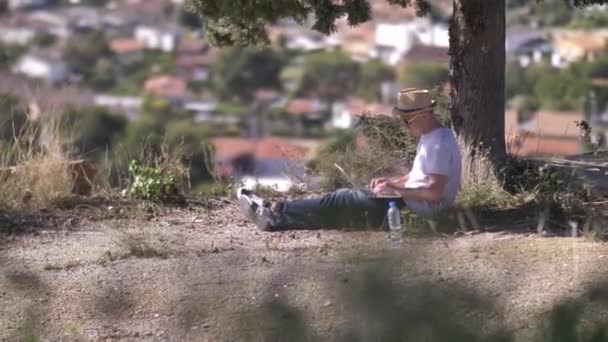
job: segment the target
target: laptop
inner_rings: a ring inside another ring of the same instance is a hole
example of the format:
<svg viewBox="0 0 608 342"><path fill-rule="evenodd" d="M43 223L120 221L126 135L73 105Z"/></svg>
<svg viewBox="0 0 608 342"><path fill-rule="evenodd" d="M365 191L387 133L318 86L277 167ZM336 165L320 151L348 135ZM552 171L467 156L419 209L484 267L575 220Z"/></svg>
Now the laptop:
<svg viewBox="0 0 608 342"><path fill-rule="evenodd" d="M336 163L334 163L334 165L355 189L365 192L368 194L368 198L387 199L402 199L402 197L398 195L386 194L377 194L373 193L371 189L367 186L363 187L359 186L345 170Z"/></svg>

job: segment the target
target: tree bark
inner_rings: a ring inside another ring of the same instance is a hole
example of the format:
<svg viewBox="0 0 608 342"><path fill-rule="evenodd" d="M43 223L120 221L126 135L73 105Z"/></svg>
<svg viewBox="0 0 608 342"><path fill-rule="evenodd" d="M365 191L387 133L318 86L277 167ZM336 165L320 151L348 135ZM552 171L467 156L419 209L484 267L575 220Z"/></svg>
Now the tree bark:
<svg viewBox="0 0 608 342"><path fill-rule="evenodd" d="M506 158L504 118L505 106L505 0L453 0L453 15L450 27L450 52L451 114L454 128L459 136L467 143L487 151L497 166L502 164Z"/></svg>

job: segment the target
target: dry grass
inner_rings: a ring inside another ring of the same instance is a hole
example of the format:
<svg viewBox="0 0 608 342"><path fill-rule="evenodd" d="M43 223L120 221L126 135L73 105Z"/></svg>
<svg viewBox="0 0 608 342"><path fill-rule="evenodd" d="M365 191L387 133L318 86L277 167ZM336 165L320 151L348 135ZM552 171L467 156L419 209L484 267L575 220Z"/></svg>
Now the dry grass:
<svg viewBox="0 0 608 342"><path fill-rule="evenodd" d="M0 201L0 207L6 210L15 209L22 209L28 207L40 208L50 206L55 200L71 195L73 184L68 165L69 159L64 148L64 140L61 127L54 120L49 120L43 123L34 122L28 119L26 126L9 142L0 142L4 144L0 153L0 191L3 195Z"/></svg>
<svg viewBox="0 0 608 342"><path fill-rule="evenodd" d="M487 155L473 152L475 151L473 146L467 145L460 140L459 142L462 155L462 168L461 189L457 198L457 204L462 207L487 209L494 208L505 208L510 207L518 203L518 198L504 190L504 183L500 180L496 174L494 165Z"/></svg>

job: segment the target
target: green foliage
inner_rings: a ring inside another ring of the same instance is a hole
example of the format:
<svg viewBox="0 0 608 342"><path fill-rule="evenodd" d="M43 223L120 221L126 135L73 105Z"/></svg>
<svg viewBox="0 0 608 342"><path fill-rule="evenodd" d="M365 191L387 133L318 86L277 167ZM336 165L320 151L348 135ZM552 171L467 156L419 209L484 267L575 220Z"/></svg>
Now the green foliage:
<svg viewBox="0 0 608 342"><path fill-rule="evenodd" d="M359 127L353 132L340 134L329 140L322 148L317 158L311 162L309 166L316 174L320 174L324 179L322 186L325 190L334 190L339 187L352 186L335 167L334 162L342 167L357 181L359 186L366 185L371 178L382 175L393 174L400 172L413 161L417 143L416 139L407 132L396 118L381 116L374 117L363 115ZM355 139L358 134L362 134L367 139L367 148L356 148Z"/></svg>
<svg viewBox="0 0 608 342"><path fill-rule="evenodd" d="M506 64L505 71L505 95L507 100L508 100L520 94L528 94L532 93L534 84L529 75L529 69L525 69L517 62L511 62Z"/></svg>
<svg viewBox="0 0 608 342"><path fill-rule="evenodd" d="M601 11L590 11L588 12L584 12L581 14L575 15L574 18L570 24L571 27L579 29L598 29L605 28L608 24L608 13Z"/></svg>
<svg viewBox="0 0 608 342"><path fill-rule="evenodd" d="M219 102L217 105L216 109L218 113L220 113L231 116L241 116L247 113L248 109L247 107L241 104L228 102Z"/></svg>
<svg viewBox="0 0 608 342"><path fill-rule="evenodd" d="M176 121L170 121L165 130L165 142L169 148L177 149L179 146L181 155L180 162L189 166L190 172L190 179L193 185L210 178L209 170L207 168L205 158L209 148L206 142L208 137L213 132L206 132L201 125L196 125L190 120L185 119Z"/></svg>
<svg viewBox="0 0 608 342"><path fill-rule="evenodd" d="M102 156L106 149L110 148L115 139L124 133L128 123L125 117L107 111L106 109L98 107L92 107L90 108L77 109L73 108L68 110L64 113L63 119L72 126L71 129L73 136L73 146L79 155L85 154L88 156L92 156L96 159Z"/></svg>
<svg viewBox="0 0 608 342"><path fill-rule="evenodd" d="M369 101L377 101L381 100L381 84L386 81L393 81L395 78L395 73L393 68L385 64L380 59L374 59L364 63L361 67L361 73L358 92L360 96Z"/></svg>
<svg viewBox="0 0 608 342"><path fill-rule="evenodd" d="M120 149L125 151L128 154L134 154L141 150L143 146L152 151L159 151L162 140L163 130L161 122L152 117L142 117L135 121L130 123L127 127L124 135L120 141Z"/></svg>
<svg viewBox="0 0 608 342"><path fill-rule="evenodd" d="M235 48L224 50L221 58L214 64L211 75L214 87L218 95L227 100L232 101L238 101L245 103L252 101L257 90L264 88L269 89L281 89L281 83L279 79L279 74L285 62L284 58L277 53L269 49L263 49L247 48L245 49Z"/></svg>
<svg viewBox="0 0 608 342"><path fill-rule="evenodd" d="M559 212L569 217L573 215L584 215L584 203L592 199L593 195L583 182L580 174L573 171L569 173L560 170L547 164L541 164L530 161L515 158L510 158L504 170L505 177L505 189L511 193L516 194L528 194L534 203L542 207L547 207Z"/></svg>
<svg viewBox="0 0 608 342"><path fill-rule="evenodd" d="M139 95L145 81L152 76L157 75L170 73L175 70L175 55L159 51L145 51L140 55L130 59L120 60L114 65L115 69L112 69L110 74L106 74L107 77L115 79L115 83L110 92L115 94L126 95ZM108 60L113 62L113 59Z"/></svg>
<svg viewBox="0 0 608 342"><path fill-rule="evenodd" d="M356 131L336 131L333 136L329 138L327 142L321 147L319 153L323 155L327 155L332 153L350 150L355 149Z"/></svg>
<svg viewBox="0 0 608 342"><path fill-rule="evenodd" d="M353 26L371 20L371 6L369 0L356 0L340 2L309 0L263 0L252 2L241 2L217 0L189 0L188 5L192 11L207 19L205 26L209 41L216 46L235 46L254 45L268 42L265 26L287 18L292 19L301 24L305 22L310 18L314 18L312 29L327 34L336 30L335 20L345 16L349 24ZM423 15L429 12L431 8L428 0L388 0L390 3L403 6L415 5L419 15Z"/></svg>
<svg viewBox="0 0 608 342"><path fill-rule="evenodd" d="M165 201L173 198L178 193L176 183L175 177L169 173L159 168L139 165L137 161L132 160L129 165L129 171L133 178L133 183L129 191L131 195L138 199L149 201Z"/></svg>
<svg viewBox="0 0 608 342"><path fill-rule="evenodd" d="M605 55L591 63L590 62L589 69L589 76L593 78L608 78L608 51L606 51L606 55Z"/></svg>
<svg viewBox="0 0 608 342"><path fill-rule="evenodd" d="M201 29L203 28L203 22L201 18L195 13L190 8L182 6L179 10L178 16L178 20L181 25L194 30Z"/></svg>
<svg viewBox="0 0 608 342"><path fill-rule="evenodd" d="M441 65L426 63L415 63L411 64L407 64L401 75L400 83L404 86L408 87L433 88L439 86L448 81L449 77L449 72L447 68Z"/></svg>
<svg viewBox="0 0 608 342"><path fill-rule="evenodd" d="M0 94L0 140L9 141L14 140L14 138L19 136L26 123L27 119L25 112L22 109L19 103L19 99L12 95L8 94Z"/></svg>
<svg viewBox="0 0 608 342"><path fill-rule="evenodd" d="M18 60L19 57L27 51L27 47L13 44L7 44L0 42L0 68L10 67L14 63Z"/></svg>
<svg viewBox="0 0 608 342"><path fill-rule="evenodd" d="M510 101L509 106L517 112L518 118L518 122L524 122L530 119L533 113L535 113L540 107L537 99L533 96L517 95L519 96L515 97Z"/></svg>
<svg viewBox="0 0 608 342"><path fill-rule="evenodd" d="M361 133L365 136L370 146L373 146L386 153L392 155L393 160L397 160L408 163L413 161L416 151L417 139L404 129L403 125L397 118L385 116L369 116L363 115L361 119L360 126Z"/></svg>
<svg viewBox="0 0 608 342"><path fill-rule="evenodd" d="M572 20L574 11L571 5L569 5L567 1L559 0L546 0L542 1L530 1L530 15L538 20L539 25L542 27L552 27L565 26Z"/></svg>
<svg viewBox="0 0 608 342"><path fill-rule="evenodd" d="M575 69L571 68L567 70L554 70L553 72L542 74L534 88L534 92L538 99L541 107L556 110L564 110L581 109L583 104L584 98L588 92L589 86L589 79L575 70Z"/></svg>
<svg viewBox="0 0 608 342"><path fill-rule="evenodd" d="M342 52L317 52L305 56L303 63L303 72L298 89L299 95L316 95L321 97L330 101L334 101L344 97L352 93L358 88L360 80L361 74L360 64L355 61L349 56Z"/></svg>
<svg viewBox="0 0 608 342"><path fill-rule="evenodd" d="M85 5L99 7L104 7L108 4L109 0L81 0L82 5Z"/></svg>
<svg viewBox="0 0 608 342"><path fill-rule="evenodd" d="M115 57L109 48L104 33L99 31L91 31L83 37L76 37L72 38L68 41L64 51L65 60L71 70L83 76L85 81L97 90L106 90L114 84L114 78L110 76L119 74L115 61Z"/></svg>
<svg viewBox="0 0 608 342"><path fill-rule="evenodd" d="M35 45L41 47L48 47L53 45L57 41L56 36L50 33L43 33L41 34L37 34L34 38L32 42Z"/></svg>

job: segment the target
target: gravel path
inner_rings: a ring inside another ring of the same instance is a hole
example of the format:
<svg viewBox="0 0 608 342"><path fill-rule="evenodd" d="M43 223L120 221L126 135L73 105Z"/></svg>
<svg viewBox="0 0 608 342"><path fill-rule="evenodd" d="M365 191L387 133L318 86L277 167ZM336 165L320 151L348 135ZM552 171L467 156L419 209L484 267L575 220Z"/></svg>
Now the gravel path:
<svg viewBox="0 0 608 342"><path fill-rule="evenodd" d="M409 238L401 248L391 248L385 232L309 231L262 233L244 221L233 203L210 208L199 207L165 210L150 221L140 216L88 221L82 213L74 212L77 222L18 235L0 236L0 340L15 341L32 334L44 341L286 341L304 340L353 341L407 340L454 341L497 340L499 336L527 342L544 334L545 340L552 340L552 325L583 338L585 333L569 331L568 318L581 328L605 317L604 292L590 290L602 282L607 273L608 244L581 238L546 238L531 234L489 233L455 237ZM556 307L575 299L580 300L566 305L573 311L556 311Z"/></svg>

